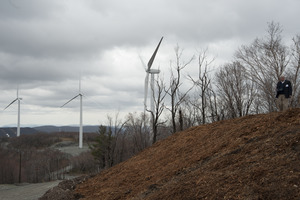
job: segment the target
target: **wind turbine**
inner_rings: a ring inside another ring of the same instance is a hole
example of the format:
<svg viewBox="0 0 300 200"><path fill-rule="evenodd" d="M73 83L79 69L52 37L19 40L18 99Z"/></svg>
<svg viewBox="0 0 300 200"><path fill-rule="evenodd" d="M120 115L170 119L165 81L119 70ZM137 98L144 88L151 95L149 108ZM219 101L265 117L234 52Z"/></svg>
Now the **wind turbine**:
<svg viewBox="0 0 300 200"><path fill-rule="evenodd" d="M20 102L22 99L23 98L19 98L19 88L17 88L17 98L10 103L10 104L3 109L5 110L10 106L17 101L18 101L18 113L17 128L17 137L21 136L20 135Z"/></svg>
<svg viewBox="0 0 300 200"><path fill-rule="evenodd" d="M80 119L79 134L79 148L82 148L83 146L83 134L82 119L82 98L83 94L81 92L81 79L79 82L79 91L78 95L77 95L61 106L61 108L63 107L70 102L78 97L80 97Z"/></svg>
<svg viewBox="0 0 300 200"><path fill-rule="evenodd" d="M154 120L154 108L155 110L153 93L154 89L154 75L160 73L160 70L158 69L151 69L151 67L152 65L158 50L161 43L163 39L163 37L162 37L159 42L152 56L148 62L147 67L145 64L141 58L141 60L145 68L146 73L144 89L144 112L146 111L147 107L147 100L149 81L149 74L151 75L151 79L150 83L151 91L152 91L150 97L150 110L152 114L151 113L152 118L151 116L150 136L150 141L152 141L153 135L152 125Z"/></svg>
<svg viewBox="0 0 300 200"><path fill-rule="evenodd" d="M144 108L146 111L147 105L147 97L148 93L149 79L149 73L151 76L150 87L153 92L154 90L154 75L160 73L160 70L158 69L151 69L151 67L152 65L158 50L161 43L163 39L163 37L162 37L159 42L152 56L148 62L147 67L145 65L143 61L142 62L145 68L146 73L144 89ZM150 95L150 109L153 114L154 112L154 102L153 95Z"/></svg>

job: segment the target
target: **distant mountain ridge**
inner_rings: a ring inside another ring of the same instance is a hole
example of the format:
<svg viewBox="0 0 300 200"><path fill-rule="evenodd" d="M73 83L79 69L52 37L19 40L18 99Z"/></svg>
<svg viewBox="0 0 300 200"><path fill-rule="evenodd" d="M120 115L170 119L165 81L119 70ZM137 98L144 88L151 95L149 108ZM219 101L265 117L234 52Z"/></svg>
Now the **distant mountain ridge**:
<svg viewBox="0 0 300 200"><path fill-rule="evenodd" d="M52 126L48 125L50 126L45 126L31 127L33 128L27 127L22 127L20 131L22 136L24 133L24 135L40 133L48 133L67 132L77 132L79 131L79 127L73 126ZM2 127L4 128L0 128L0 137L16 137L17 128L15 127ZM93 125L89 125L91 126L83 126L83 132L86 133L94 133L98 131L99 127L100 126Z"/></svg>
<svg viewBox="0 0 300 200"><path fill-rule="evenodd" d="M15 127L3 127L5 128L0 128L0 137L16 137L17 133L17 128ZM21 134L25 135L38 133L38 131L32 128L24 127L26 128L21 128Z"/></svg>
<svg viewBox="0 0 300 200"><path fill-rule="evenodd" d="M38 127L34 127L34 129L40 132L50 133L57 132L77 132L79 131L79 127L77 126L40 126ZM97 132L99 128L99 126L94 125L91 125L87 126L83 126L83 132L88 133Z"/></svg>

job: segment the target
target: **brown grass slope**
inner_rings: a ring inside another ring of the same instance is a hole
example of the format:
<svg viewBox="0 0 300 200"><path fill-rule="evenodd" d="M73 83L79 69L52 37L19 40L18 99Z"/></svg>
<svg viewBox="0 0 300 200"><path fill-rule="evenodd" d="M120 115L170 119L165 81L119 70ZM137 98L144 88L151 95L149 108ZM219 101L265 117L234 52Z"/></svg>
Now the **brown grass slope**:
<svg viewBox="0 0 300 200"><path fill-rule="evenodd" d="M236 119L223 121L191 128L185 131L177 133L166 139L158 142L131 159L102 172L94 177L77 186L74 192L85 199L164 199L180 200L188 199L300 199L300 109L293 109L288 111L249 116Z"/></svg>

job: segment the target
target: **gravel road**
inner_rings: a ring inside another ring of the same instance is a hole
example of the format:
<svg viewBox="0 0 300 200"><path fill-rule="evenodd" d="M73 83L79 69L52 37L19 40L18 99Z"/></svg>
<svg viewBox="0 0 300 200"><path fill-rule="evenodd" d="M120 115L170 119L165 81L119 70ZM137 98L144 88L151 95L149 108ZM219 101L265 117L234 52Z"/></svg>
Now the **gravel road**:
<svg viewBox="0 0 300 200"><path fill-rule="evenodd" d="M47 191L51 188L57 186L59 182L61 182L59 179L58 181L54 181L45 183L29 184L14 185L6 184L0 185L0 200L37 200Z"/></svg>

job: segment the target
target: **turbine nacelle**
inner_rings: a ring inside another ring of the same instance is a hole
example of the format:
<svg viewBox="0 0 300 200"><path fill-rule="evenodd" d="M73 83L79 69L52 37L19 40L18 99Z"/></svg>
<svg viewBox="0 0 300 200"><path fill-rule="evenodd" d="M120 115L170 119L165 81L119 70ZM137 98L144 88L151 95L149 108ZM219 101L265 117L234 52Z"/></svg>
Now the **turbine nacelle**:
<svg viewBox="0 0 300 200"><path fill-rule="evenodd" d="M150 69L145 71L148 73L153 74L159 74L160 72L160 70L158 69Z"/></svg>

